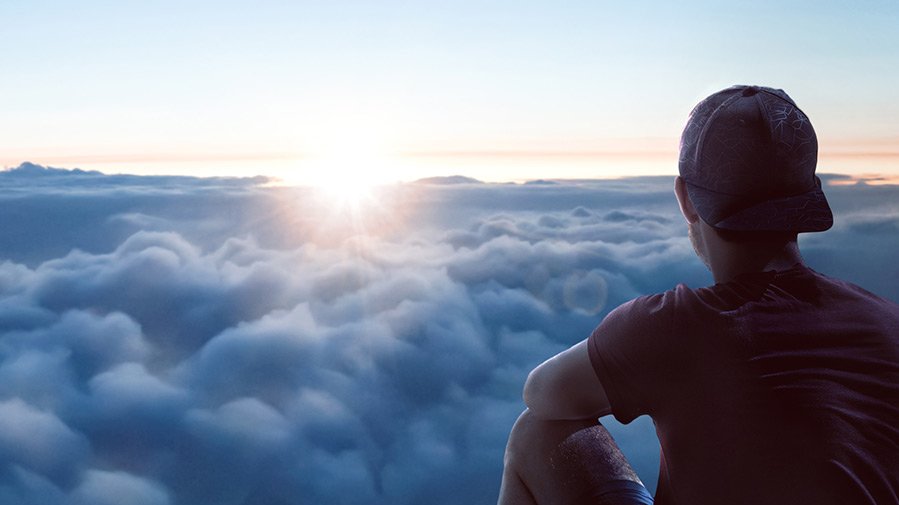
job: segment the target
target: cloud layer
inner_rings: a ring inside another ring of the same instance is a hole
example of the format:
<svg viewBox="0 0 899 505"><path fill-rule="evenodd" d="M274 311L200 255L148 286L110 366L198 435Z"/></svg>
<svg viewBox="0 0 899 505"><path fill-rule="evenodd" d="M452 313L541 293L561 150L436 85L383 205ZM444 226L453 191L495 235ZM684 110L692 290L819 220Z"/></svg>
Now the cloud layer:
<svg viewBox="0 0 899 505"><path fill-rule="evenodd" d="M672 288L679 281L698 287L712 279L693 255L666 178L518 185L472 184L412 184L389 189L361 206L334 206L309 189L265 187L260 180L117 177L30 168L1 174L3 181L0 257L0 503L72 503L197 504L360 503L409 504L495 503L506 435L522 406L519 393L527 372L540 361L585 337L609 310L636 295ZM834 231L802 240L810 266L855 281L887 297L899 300L899 268L889 256L899 248L897 187L859 185L826 187L838 218ZM627 427L609 423L647 483L655 480L657 446L650 421L641 419Z"/></svg>

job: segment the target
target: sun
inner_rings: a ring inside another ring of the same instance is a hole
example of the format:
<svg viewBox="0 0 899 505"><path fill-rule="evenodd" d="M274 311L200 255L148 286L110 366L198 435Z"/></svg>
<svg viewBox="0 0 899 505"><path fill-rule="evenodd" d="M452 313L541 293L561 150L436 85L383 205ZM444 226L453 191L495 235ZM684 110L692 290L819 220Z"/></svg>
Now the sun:
<svg viewBox="0 0 899 505"><path fill-rule="evenodd" d="M358 143L348 143L341 148L326 151L308 160L307 167L309 167L309 181L323 196L332 199L337 205L361 205L373 198L375 189L379 185L387 183L385 171L387 164L383 154Z"/></svg>
<svg viewBox="0 0 899 505"><path fill-rule="evenodd" d="M406 156L408 148L400 132L391 126L388 116L362 117L358 114L346 115L333 111L326 121L319 122L316 129L299 129L295 132L294 159L280 172L274 185L286 186L284 206L285 216L294 216L298 211L306 232L312 233L313 241L330 244L342 243L349 238L362 240L367 237L386 236L408 225L414 209L417 205L417 185L404 183L418 176L417 164Z"/></svg>
<svg viewBox="0 0 899 505"><path fill-rule="evenodd" d="M356 125L344 125L344 127L320 138L302 159L299 183L312 186L322 198L339 207L358 207L375 203L378 195L378 188L398 182L395 158L391 156L384 138L371 128L360 128Z"/></svg>
<svg viewBox="0 0 899 505"><path fill-rule="evenodd" d="M314 227L317 239L322 241L375 236L391 233L406 223L410 206L405 187L400 178L402 164L395 163L398 157L385 147L389 145L374 130L344 128L324 142L317 143L314 150L308 148L298 163L294 181L301 190L296 193L309 215L305 216L318 224Z"/></svg>

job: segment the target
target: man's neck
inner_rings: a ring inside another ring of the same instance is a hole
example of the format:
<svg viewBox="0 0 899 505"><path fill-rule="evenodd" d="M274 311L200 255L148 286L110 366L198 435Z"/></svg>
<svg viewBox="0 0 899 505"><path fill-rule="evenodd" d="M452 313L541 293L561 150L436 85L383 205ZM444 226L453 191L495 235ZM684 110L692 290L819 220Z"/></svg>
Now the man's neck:
<svg viewBox="0 0 899 505"><path fill-rule="evenodd" d="M796 241L790 241L782 243L737 243L727 242L715 235L706 241L709 246L708 251L709 266L716 283L727 282L742 274L772 270L781 271L789 269L797 264L804 264Z"/></svg>

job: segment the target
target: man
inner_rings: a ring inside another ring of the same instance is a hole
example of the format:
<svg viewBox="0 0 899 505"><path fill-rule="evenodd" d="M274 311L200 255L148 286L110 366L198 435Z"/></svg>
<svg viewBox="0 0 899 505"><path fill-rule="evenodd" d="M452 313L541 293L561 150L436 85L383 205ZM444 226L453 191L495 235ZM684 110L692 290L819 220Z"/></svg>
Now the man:
<svg viewBox="0 0 899 505"><path fill-rule="evenodd" d="M899 504L899 306L853 285L826 277L803 265L795 234L829 229L833 218L815 172L817 139L808 118L782 90L753 86L734 86L711 95L694 108L681 139L679 170L674 189L697 255L708 265L716 284L696 290L680 285L669 292L634 299L611 312L589 338L540 365L529 376L523 392L527 409L515 424L508 443L500 504L649 504L653 500L597 418L610 413L624 424L643 414L653 417L662 450L656 504Z"/></svg>

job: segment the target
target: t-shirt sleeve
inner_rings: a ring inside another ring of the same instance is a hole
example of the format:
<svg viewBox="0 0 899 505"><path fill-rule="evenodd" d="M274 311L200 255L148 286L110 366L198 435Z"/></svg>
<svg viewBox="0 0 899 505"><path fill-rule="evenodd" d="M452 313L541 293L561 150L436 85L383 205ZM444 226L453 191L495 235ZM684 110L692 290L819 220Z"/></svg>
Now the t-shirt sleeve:
<svg viewBox="0 0 899 505"><path fill-rule="evenodd" d="M664 399L670 397L669 392L674 382L673 374L678 360L676 340L677 335L674 306L675 292L669 291L664 293L637 298L620 306L608 314L589 337L588 350L591 363L605 391L615 418L623 423L628 423L640 415L652 414Z"/></svg>

